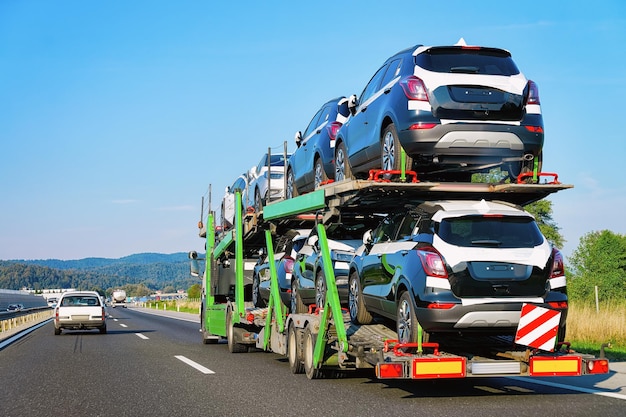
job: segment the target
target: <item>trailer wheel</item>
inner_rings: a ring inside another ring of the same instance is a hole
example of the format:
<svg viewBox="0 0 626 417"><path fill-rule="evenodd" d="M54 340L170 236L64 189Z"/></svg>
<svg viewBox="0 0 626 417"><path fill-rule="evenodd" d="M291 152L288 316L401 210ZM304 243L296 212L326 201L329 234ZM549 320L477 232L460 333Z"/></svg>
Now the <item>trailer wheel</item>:
<svg viewBox="0 0 626 417"><path fill-rule="evenodd" d="M234 325L232 319L233 311L229 310L227 314L227 335L228 349L230 353L238 353L247 352L248 348L247 345L235 342L234 337Z"/></svg>
<svg viewBox="0 0 626 417"><path fill-rule="evenodd" d="M345 179L353 179L352 171L349 163L348 156L344 143L342 141L337 147L335 155L335 181L341 181Z"/></svg>
<svg viewBox="0 0 626 417"><path fill-rule="evenodd" d="M304 372L304 367L302 359L302 337L301 333L297 330L293 324L290 324L288 332L288 341L287 350L290 369L293 374L300 374Z"/></svg>
<svg viewBox="0 0 626 417"><path fill-rule="evenodd" d="M298 288L298 280L292 277L291 285L290 306L290 313L307 313L307 307L303 302L299 293Z"/></svg>
<svg viewBox="0 0 626 417"><path fill-rule="evenodd" d="M360 279L356 271L354 271L350 274L349 283L349 310L351 321L356 324L369 324L373 321L373 317L366 309L364 303L360 281Z"/></svg>
<svg viewBox="0 0 626 417"><path fill-rule="evenodd" d="M317 379L323 377L323 373L319 368L314 368L313 361L316 339L318 334L313 334L309 326L307 326L304 332L302 353L304 365L304 371L308 379Z"/></svg>
<svg viewBox="0 0 626 417"><path fill-rule="evenodd" d="M323 309L325 306L326 292L327 294L325 275L320 269L316 275L315 287L316 293L315 291L316 307Z"/></svg>
<svg viewBox="0 0 626 417"><path fill-rule="evenodd" d="M412 299L411 295L409 291L404 291L401 296L397 308L397 314L396 316L398 339L400 343L416 343L418 340L418 322L415 310L415 304ZM426 332L422 330L422 342L427 343L431 336Z"/></svg>

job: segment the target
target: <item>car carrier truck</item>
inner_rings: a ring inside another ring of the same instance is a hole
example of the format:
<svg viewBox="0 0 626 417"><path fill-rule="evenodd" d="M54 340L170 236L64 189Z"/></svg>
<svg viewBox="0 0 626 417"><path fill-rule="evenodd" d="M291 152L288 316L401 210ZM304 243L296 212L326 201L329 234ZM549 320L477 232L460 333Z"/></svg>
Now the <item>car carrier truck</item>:
<svg viewBox="0 0 626 417"><path fill-rule="evenodd" d="M576 376L608 373L608 362L602 349L599 357L573 352L566 340L555 343L552 349L541 349L501 337L458 337L451 335L436 342L399 343L396 331L383 322L364 325L354 325L340 303L326 238L324 225L331 221L344 221L377 212L381 213L403 205L435 200L453 200L457 199L499 201L525 205L572 186L559 183L557 174L534 173L541 178L549 177L552 181L535 184L517 183L507 184L419 182L416 177L400 182L381 181L381 172L373 172L369 180L348 180L327 184L313 192L290 199L268 204L259 212L248 210L241 212L241 193L236 193L238 211L233 230L216 236L213 212L209 211L206 224L200 223L200 236L206 238L206 246L201 317L202 342L209 345L226 338L229 351L233 353L259 349L286 356L292 373L304 373L310 379L363 368L371 368L375 377L382 379L458 378L488 376ZM257 309L251 302L250 284L244 281L244 260L263 248L270 259L274 259L273 246L276 237L292 229L301 229L306 226L317 227L326 283L326 301L323 309L310 308L305 314L290 313L280 300L275 263L270 261L270 298L267 307ZM191 251L192 271L198 272L198 261L203 257ZM234 263L234 272L224 273L225 268L231 268Z"/></svg>

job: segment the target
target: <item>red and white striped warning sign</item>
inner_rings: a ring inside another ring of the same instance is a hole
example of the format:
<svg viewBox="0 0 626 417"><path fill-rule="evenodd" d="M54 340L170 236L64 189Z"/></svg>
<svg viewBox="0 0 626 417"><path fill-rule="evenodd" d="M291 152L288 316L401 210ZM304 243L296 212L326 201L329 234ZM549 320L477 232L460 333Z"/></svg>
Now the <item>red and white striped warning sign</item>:
<svg viewBox="0 0 626 417"><path fill-rule="evenodd" d="M515 338L516 343L534 348L552 352L555 348L561 313L562 312L524 303L522 307L521 315Z"/></svg>

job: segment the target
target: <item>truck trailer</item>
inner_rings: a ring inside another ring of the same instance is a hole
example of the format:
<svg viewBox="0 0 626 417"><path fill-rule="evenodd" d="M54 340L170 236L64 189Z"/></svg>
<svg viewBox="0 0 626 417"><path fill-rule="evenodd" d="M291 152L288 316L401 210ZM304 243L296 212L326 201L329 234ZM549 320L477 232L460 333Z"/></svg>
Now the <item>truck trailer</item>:
<svg viewBox="0 0 626 417"><path fill-rule="evenodd" d="M225 338L230 352L237 353L260 349L288 357L290 372L303 373L310 379L367 367L378 379L420 379L498 376L577 376L608 373L608 362L602 349L600 357L574 352L566 340L560 340L550 348L538 348L524 341L522 337L443 335L434 342L423 342L420 337L415 343L400 343L397 332L383 321L366 324L354 324L340 302L325 232L325 224L351 219L435 200L472 200L502 201L518 205L524 205L540 200L553 193L574 187L559 183L557 174L537 173L539 177L550 177L550 181L535 184L519 183L503 184L419 182L416 177L407 182L402 171L402 182L390 182L379 172L373 172L368 180L347 180L327 184L315 191L290 199L266 204L261 211L241 210L241 194L236 192L237 210L234 228L225 233L216 234L214 215L209 210L206 225L200 224L200 236L206 239L206 246L200 329L203 343L214 344ZM322 256L326 293L324 309L311 307L306 313L290 313L280 299L275 262L269 262L270 278L270 298L266 308L255 307L251 301L250 283L244 280L244 260L261 249L267 254L267 259L274 259L273 245L277 238L291 230L316 227ZM536 306L525 304L520 312L520 324L524 321L524 314L537 314ZM192 271L198 271L197 261L203 258L191 251Z"/></svg>

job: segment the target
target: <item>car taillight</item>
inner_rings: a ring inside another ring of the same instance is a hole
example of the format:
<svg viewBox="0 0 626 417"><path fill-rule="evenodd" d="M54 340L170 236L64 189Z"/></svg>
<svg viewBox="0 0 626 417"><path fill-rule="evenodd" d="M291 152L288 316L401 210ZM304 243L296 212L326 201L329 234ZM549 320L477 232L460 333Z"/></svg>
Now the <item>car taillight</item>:
<svg viewBox="0 0 626 417"><path fill-rule="evenodd" d="M528 83L529 94L528 95L527 104L532 104L539 105L540 103L538 88L536 83L532 81L529 80Z"/></svg>
<svg viewBox="0 0 626 417"><path fill-rule="evenodd" d="M407 98L411 100L429 101L427 91L423 82L421 79L415 76L409 76L404 78L399 82Z"/></svg>
<svg viewBox="0 0 626 417"><path fill-rule="evenodd" d="M556 309L567 309L568 307L568 302L566 301L559 301L557 302L549 302L548 305L553 308Z"/></svg>
<svg viewBox="0 0 626 417"><path fill-rule="evenodd" d="M294 261L294 259L290 257L285 257L284 260L284 266L286 273L293 273Z"/></svg>
<svg viewBox="0 0 626 417"><path fill-rule="evenodd" d="M327 127L330 140L335 140L338 132L340 128L342 125L342 123L336 121L331 123L327 126Z"/></svg>
<svg viewBox="0 0 626 417"><path fill-rule="evenodd" d="M552 267L550 273L550 278L560 277L565 275L564 266L564 262L563 257L560 251L555 248L553 250L553 260Z"/></svg>
<svg viewBox="0 0 626 417"><path fill-rule="evenodd" d="M437 250L431 247L427 247L416 250L420 258L423 268L427 275L437 277L443 278L447 278L448 276L443 260L441 256Z"/></svg>

